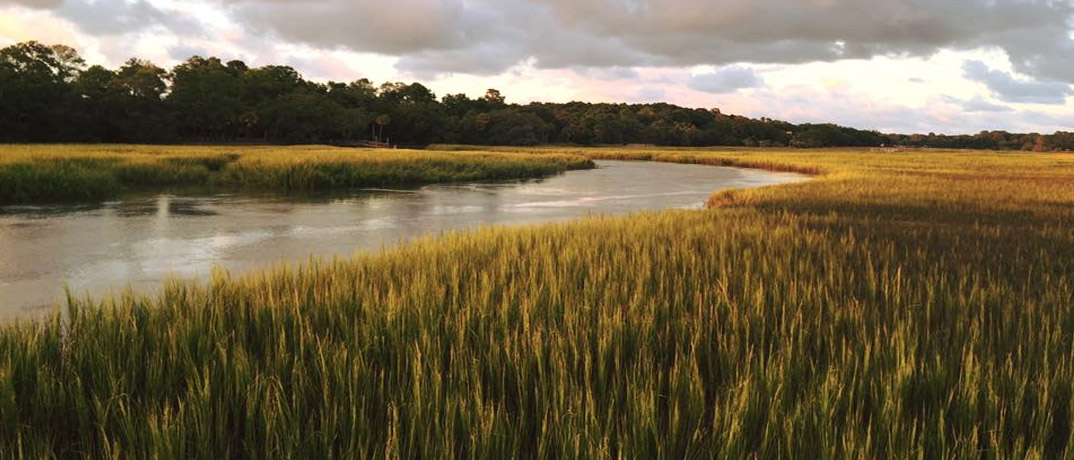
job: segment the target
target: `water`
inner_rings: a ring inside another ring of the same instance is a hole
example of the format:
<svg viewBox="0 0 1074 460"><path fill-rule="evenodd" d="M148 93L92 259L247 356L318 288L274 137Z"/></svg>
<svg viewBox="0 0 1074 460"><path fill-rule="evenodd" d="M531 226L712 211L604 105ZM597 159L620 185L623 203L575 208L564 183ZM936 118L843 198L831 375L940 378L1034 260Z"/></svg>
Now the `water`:
<svg viewBox="0 0 1074 460"><path fill-rule="evenodd" d="M591 214L621 214L635 211L680 208L700 208L711 194L719 189L751 187L804 180L801 175L732 168L661 163L599 161L597 170L575 171L542 180L429 186L408 190L357 190L299 197L272 195L195 195L173 194L137 195L94 205L0 206L0 318L38 315L52 311L63 301L65 284L77 295L103 295L129 284L140 290L156 289L164 277L204 277L215 264L234 273L282 262L306 261L311 256L346 256L360 250L374 249L426 234L488 225L537 223L575 218Z"/></svg>

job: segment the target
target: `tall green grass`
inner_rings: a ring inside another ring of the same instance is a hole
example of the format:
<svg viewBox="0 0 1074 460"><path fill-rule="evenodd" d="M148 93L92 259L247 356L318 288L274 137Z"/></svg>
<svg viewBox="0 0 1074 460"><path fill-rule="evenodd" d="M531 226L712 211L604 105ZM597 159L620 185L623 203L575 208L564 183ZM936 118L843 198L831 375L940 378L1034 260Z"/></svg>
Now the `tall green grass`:
<svg viewBox="0 0 1074 460"><path fill-rule="evenodd" d="M592 162L582 157L561 154L525 155L498 153L463 153L344 149L328 147L257 147L101 146L9 145L0 147L0 204L58 201L97 200L114 196L126 190L174 186L206 186L279 190L284 192L351 187L407 186L447 182L536 178L574 169L593 168Z"/></svg>
<svg viewBox="0 0 1074 460"><path fill-rule="evenodd" d="M158 295L72 301L68 316L0 329L0 452L14 457L561 458L1067 458L1074 456L1074 342L1074 156L967 153L887 155L864 152L719 152L666 150L644 153L664 161L753 164L822 173L812 182L716 195L711 210L652 213L524 228L497 228L433 237L399 248L234 277L220 271L205 285L173 281ZM587 157L630 156L634 151L584 150Z"/></svg>

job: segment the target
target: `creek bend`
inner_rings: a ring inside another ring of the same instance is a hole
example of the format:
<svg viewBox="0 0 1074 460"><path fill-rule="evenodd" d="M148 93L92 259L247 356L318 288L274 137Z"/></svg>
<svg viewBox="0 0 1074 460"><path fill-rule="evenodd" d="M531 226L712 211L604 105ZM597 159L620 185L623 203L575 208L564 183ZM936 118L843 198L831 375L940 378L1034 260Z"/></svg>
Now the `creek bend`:
<svg viewBox="0 0 1074 460"><path fill-rule="evenodd" d="M64 302L64 285L76 296L115 294L128 285L140 291L155 290L167 277L194 278L207 276L216 265L235 274L284 262L302 262L314 257L346 256L426 235L487 225L518 225L567 220L592 214L615 215L647 210L700 208L711 194L722 189L755 187L807 180L803 175L736 168L651 162L597 161L598 169L568 172L541 180L432 185L414 189L362 189L293 196L274 194L206 194L170 193L132 194L117 200L81 205L0 206L0 320L44 315Z"/></svg>

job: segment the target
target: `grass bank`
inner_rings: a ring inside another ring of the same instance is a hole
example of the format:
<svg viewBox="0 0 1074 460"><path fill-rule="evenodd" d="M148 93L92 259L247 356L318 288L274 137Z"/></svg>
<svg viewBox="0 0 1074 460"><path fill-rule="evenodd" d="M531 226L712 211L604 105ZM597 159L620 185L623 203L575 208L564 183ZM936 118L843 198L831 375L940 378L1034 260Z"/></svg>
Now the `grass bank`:
<svg viewBox="0 0 1074 460"><path fill-rule="evenodd" d="M546 176L571 169L591 168L593 163L581 157L552 153L545 155L527 155L481 152L463 153L392 150L347 149L328 147L231 147L84 145L0 145L0 204L105 199L126 190L178 186L193 186L277 190L282 192L355 187L411 186L433 183L531 178Z"/></svg>
<svg viewBox="0 0 1074 460"><path fill-rule="evenodd" d="M219 272L207 286L172 282L160 296L72 302L70 318L8 326L0 331L0 452L13 455L202 457L565 458L1069 458L1074 455L1074 225L1074 155L954 152L899 154L841 151L571 150L586 156L774 167L822 173L812 182L715 195L710 210L652 213L525 228L489 229L423 240L398 249L236 277Z"/></svg>

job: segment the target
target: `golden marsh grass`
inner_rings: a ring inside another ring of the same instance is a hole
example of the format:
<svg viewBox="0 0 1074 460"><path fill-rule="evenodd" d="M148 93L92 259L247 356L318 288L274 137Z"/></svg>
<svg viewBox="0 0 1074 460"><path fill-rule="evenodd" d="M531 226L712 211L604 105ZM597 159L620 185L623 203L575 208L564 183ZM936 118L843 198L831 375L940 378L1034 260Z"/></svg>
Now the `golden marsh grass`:
<svg viewBox="0 0 1074 460"><path fill-rule="evenodd" d="M725 164L819 173L811 182L717 194L706 211L671 211L521 228L493 228L426 239L399 248L240 276L219 273L205 286L175 281L160 295L72 301L68 317L8 326L0 331L0 450L10 456L380 458L1063 458L1074 457L1074 155L962 152L893 154L850 151L763 151L643 149L543 149L525 151L590 157Z"/></svg>
<svg viewBox="0 0 1074 460"><path fill-rule="evenodd" d="M233 146L31 145L0 145L0 204L73 200L95 200L107 198L132 189L186 186L276 190L286 192L352 187L410 186L433 183L532 178L545 176L568 170L594 167L590 161L582 157L558 154L526 155L495 153L461 153L403 150L348 149L318 146L268 147Z"/></svg>

